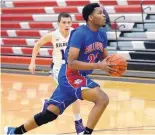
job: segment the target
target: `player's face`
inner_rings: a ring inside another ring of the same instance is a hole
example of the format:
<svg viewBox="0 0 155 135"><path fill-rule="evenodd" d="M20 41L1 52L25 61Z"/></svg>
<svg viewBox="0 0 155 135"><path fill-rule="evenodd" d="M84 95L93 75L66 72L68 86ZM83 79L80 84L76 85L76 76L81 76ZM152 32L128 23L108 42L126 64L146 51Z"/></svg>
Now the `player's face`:
<svg viewBox="0 0 155 135"><path fill-rule="evenodd" d="M61 17L61 19L59 23L58 21L59 28L60 30L68 32L69 31L71 26L72 26L72 21L70 17Z"/></svg>
<svg viewBox="0 0 155 135"><path fill-rule="evenodd" d="M99 7L95 8L95 9L92 14L92 22L97 25L101 27L102 26L106 24L106 20L105 16L103 12L103 8L102 7Z"/></svg>

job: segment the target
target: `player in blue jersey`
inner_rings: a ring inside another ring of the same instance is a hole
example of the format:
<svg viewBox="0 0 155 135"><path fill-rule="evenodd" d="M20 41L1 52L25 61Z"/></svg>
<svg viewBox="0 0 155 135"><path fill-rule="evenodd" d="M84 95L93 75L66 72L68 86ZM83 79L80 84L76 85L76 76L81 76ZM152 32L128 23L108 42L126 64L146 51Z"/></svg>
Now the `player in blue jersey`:
<svg viewBox="0 0 155 135"><path fill-rule="evenodd" d="M113 68L110 67L113 65L108 65L104 59L108 56L107 49L106 50L107 44L107 40L106 33L100 27L105 24L105 17L103 13L103 8L97 3L92 3L85 6L82 13L84 19L87 23L87 25L80 26L80 27L72 31L65 54L66 63L62 65L59 73L58 80L59 84L51 97L48 101L48 106L46 110L35 115L33 119L31 119L24 124L16 128L10 127L6 129L7 134L22 134L40 126L47 123L57 119L58 115L62 114L67 107L78 99L85 100L89 101L94 103L94 106L90 112L85 130L83 134L91 134L101 116L109 102L109 99L106 93L100 89L99 84L90 79L87 75L92 73L93 69L99 69L103 70L107 72L114 72Z"/></svg>

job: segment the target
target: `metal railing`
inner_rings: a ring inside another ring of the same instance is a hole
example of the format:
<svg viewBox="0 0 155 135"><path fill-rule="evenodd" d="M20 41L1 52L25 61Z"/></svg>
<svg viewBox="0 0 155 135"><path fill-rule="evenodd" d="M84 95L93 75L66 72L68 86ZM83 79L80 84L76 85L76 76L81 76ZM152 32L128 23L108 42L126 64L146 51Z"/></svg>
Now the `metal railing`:
<svg viewBox="0 0 155 135"><path fill-rule="evenodd" d="M149 8L151 12L151 7L149 6L145 8L143 8L143 4L144 0L141 0L141 4L140 2L141 8L142 20L143 27L143 31L145 31L148 29L145 29L144 14L144 11Z"/></svg>
<svg viewBox="0 0 155 135"><path fill-rule="evenodd" d="M151 8L152 7L148 6L144 8L143 7L143 2L146 0L141 0L140 4L141 8L142 20L143 30L144 32L148 30L145 28L145 24L144 15L146 9L149 9L151 12ZM124 29L125 27L125 25L123 24L119 26L115 28L115 30L116 42L117 46L116 49L119 50L120 50L120 48L118 44L118 41L117 32L119 29L119 28L123 26ZM123 18L125 21L125 16L121 16L117 18L116 18L114 22L117 26L117 20L120 20L118 19Z"/></svg>
<svg viewBox="0 0 155 135"><path fill-rule="evenodd" d="M121 25L116 27L115 30L116 42L117 46L116 47L117 50L120 50L120 48L118 44L117 29L118 31L119 29L119 28L123 26L125 29L125 25L123 24ZM117 18L116 18L114 22L117 26L117 20L121 18L123 18L125 21L125 16L121 16Z"/></svg>

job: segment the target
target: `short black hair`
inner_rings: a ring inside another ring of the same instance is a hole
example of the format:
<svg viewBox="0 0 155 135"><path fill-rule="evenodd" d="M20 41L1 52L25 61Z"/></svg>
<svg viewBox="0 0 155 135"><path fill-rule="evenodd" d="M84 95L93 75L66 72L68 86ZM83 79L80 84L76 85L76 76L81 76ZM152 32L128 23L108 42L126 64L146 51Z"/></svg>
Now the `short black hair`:
<svg viewBox="0 0 155 135"><path fill-rule="evenodd" d="M89 15L93 12L96 7L100 7L101 6L97 3L91 3L89 4L84 6L83 10L82 11L83 18L87 23Z"/></svg>
<svg viewBox="0 0 155 135"><path fill-rule="evenodd" d="M60 22L62 17L67 18L71 18L72 19L71 15L69 13L63 12L59 14L58 18L58 22Z"/></svg>

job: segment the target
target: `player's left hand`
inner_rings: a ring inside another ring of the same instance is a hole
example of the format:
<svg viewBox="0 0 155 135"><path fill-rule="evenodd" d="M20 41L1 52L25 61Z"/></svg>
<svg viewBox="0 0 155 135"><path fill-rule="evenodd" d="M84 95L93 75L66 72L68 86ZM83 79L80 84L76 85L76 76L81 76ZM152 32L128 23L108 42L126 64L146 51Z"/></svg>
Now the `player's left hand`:
<svg viewBox="0 0 155 135"><path fill-rule="evenodd" d="M35 71L36 67L35 62L31 62L28 68L32 74L35 74Z"/></svg>
<svg viewBox="0 0 155 135"><path fill-rule="evenodd" d="M108 73L109 72L114 72L117 71L113 68L111 68L115 65L111 64L109 64L105 61L107 60L106 59L102 60L99 64L100 64L100 69L103 70Z"/></svg>

